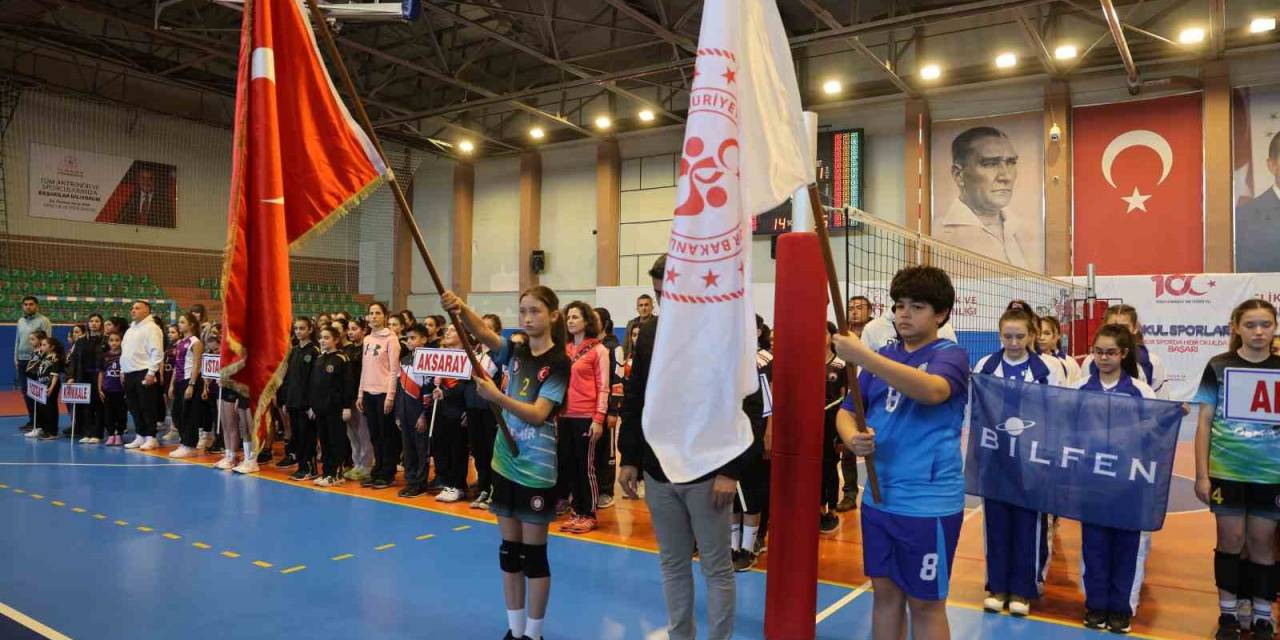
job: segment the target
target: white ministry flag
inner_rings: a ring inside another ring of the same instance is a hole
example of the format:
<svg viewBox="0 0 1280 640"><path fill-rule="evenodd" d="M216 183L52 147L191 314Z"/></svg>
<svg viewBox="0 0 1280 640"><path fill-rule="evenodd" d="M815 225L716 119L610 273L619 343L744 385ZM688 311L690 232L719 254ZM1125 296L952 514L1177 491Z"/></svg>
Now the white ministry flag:
<svg viewBox="0 0 1280 640"><path fill-rule="evenodd" d="M671 482L688 482L713 472L749 448L753 435L741 401L759 387L755 364L756 336L751 293L750 219L782 203L798 188L813 181L814 175L789 46L774 0L707 0L704 6L667 262L662 294L662 309L648 382L643 423L644 434Z"/></svg>

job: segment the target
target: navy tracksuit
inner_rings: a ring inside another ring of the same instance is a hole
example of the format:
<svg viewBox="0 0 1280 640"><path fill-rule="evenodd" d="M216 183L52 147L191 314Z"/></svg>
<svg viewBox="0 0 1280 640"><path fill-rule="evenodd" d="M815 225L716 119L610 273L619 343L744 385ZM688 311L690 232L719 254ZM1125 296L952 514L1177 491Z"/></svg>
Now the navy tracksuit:
<svg viewBox="0 0 1280 640"><path fill-rule="evenodd" d="M1008 503L988 498L984 500L984 525L987 577L986 590L994 594L1009 594L1030 600L1040 598L1052 549L1048 515ZM984 374L1042 384L1051 383L1051 371L1037 354L1029 352L1023 362L1015 364L1005 361L1002 349L989 356L977 366L976 372Z"/></svg>

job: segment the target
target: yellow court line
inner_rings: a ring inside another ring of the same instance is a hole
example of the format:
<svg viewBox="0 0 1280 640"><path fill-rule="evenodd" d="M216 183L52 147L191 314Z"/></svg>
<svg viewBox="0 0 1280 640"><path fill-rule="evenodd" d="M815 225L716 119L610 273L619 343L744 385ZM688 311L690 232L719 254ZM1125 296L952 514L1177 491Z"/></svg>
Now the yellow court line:
<svg viewBox="0 0 1280 640"><path fill-rule="evenodd" d="M201 542L196 542L192 543L193 547L203 550L207 550L211 548L211 546L205 543Z"/></svg>
<svg viewBox="0 0 1280 640"><path fill-rule="evenodd" d="M352 558L355 554L348 553L342 554L332 557L331 560L336 561L340 561Z"/></svg>
<svg viewBox="0 0 1280 640"><path fill-rule="evenodd" d="M240 554L233 551L224 551L220 554L228 558L232 558L232 559L240 557Z"/></svg>
<svg viewBox="0 0 1280 640"><path fill-rule="evenodd" d="M113 523L119 526L128 526L129 522L122 520L117 520Z"/></svg>
<svg viewBox="0 0 1280 640"><path fill-rule="evenodd" d="M272 564L267 562L258 560L253 562L254 565L263 568L269 568L273 566Z"/></svg>
<svg viewBox="0 0 1280 640"><path fill-rule="evenodd" d="M150 527L144 526L138 526L136 529L141 532L145 533L149 533L154 531L154 529Z"/></svg>
<svg viewBox="0 0 1280 640"><path fill-rule="evenodd" d="M5 489L9 488L9 485L1 483L0 484L0 489Z"/></svg>
<svg viewBox="0 0 1280 640"><path fill-rule="evenodd" d="M430 539L434 537L434 534L424 534L419 536L418 536L414 539L421 541Z"/></svg>
<svg viewBox="0 0 1280 640"><path fill-rule="evenodd" d="M304 565L295 565L297 566L290 567L281 571L282 574L289 574L304 570L307 567Z"/></svg>
<svg viewBox="0 0 1280 640"><path fill-rule="evenodd" d="M61 633L9 606L0 602L0 614L13 620L19 624L49 640L71 640L69 637Z"/></svg>
<svg viewBox="0 0 1280 640"><path fill-rule="evenodd" d="M395 547L396 545L393 543L388 543L375 547L375 551L384 551Z"/></svg>
<svg viewBox="0 0 1280 640"><path fill-rule="evenodd" d="M471 528L471 526L469 525L460 525L462 526L455 527L454 526L453 531L458 532L466 530Z"/></svg>
<svg viewBox="0 0 1280 640"><path fill-rule="evenodd" d="M107 516L103 514L94 514L92 517L99 520L104 520L108 517Z"/></svg>
<svg viewBox="0 0 1280 640"><path fill-rule="evenodd" d="M12 490L16 493L21 494L25 493L25 490L20 488L15 488Z"/></svg>
<svg viewBox="0 0 1280 640"><path fill-rule="evenodd" d="M182 536L172 533L164 533L163 536L164 537L171 540L179 540Z"/></svg>
<svg viewBox="0 0 1280 640"><path fill-rule="evenodd" d="M44 499L45 496L41 494L37 494L31 493L33 494L29 494L32 499L40 500Z"/></svg>
<svg viewBox="0 0 1280 640"><path fill-rule="evenodd" d="M60 507L65 506L65 502L57 500L50 501L53 506Z"/></svg>
<svg viewBox="0 0 1280 640"><path fill-rule="evenodd" d="M86 511L87 510L81 507L73 507L71 510L76 513L85 513Z"/></svg>

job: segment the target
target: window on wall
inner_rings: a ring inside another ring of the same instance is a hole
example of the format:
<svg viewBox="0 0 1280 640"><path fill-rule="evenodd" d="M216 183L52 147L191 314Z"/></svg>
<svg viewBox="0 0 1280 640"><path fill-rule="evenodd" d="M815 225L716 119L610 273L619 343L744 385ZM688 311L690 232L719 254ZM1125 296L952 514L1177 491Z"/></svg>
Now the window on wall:
<svg viewBox="0 0 1280 640"><path fill-rule="evenodd" d="M619 264L621 285L648 285L647 269L654 259L666 251L676 197L676 187L679 153L672 153L624 159L621 166L620 201Z"/></svg>

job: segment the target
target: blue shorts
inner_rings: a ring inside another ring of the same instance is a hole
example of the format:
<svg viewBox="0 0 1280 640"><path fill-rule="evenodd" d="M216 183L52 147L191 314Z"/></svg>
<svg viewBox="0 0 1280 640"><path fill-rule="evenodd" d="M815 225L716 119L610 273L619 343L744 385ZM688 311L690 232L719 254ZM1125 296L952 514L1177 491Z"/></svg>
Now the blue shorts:
<svg viewBox="0 0 1280 640"><path fill-rule="evenodd" d="M920 600L946 600L949 590L949 580L963 520L963 511L940 517L916 517L891 514L864 503L861 520L865 575L874 578L889 578L910 597Z"/></svg>

